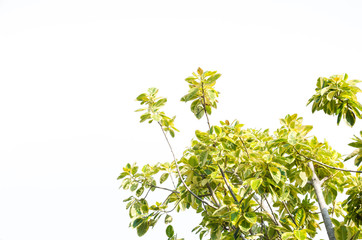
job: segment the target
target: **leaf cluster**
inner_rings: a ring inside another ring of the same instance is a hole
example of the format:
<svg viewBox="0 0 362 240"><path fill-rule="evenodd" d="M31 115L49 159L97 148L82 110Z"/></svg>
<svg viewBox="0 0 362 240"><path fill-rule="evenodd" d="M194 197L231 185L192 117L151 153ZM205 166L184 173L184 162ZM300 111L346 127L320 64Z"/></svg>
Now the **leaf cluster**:
<svg viewBox="0 0 362 240"><path fill-rule="evenodd" d="M362 81L356 80L348 80L347 81L348 77L347 73L342 75L334 75L329 78L323 77L318 78L317 83L316 93L308 100L307 105L313 102L312 108L312 112L323 110L325 114L332 115L337 115L337 124L339 124L342 118L346 120L347 124L350 126L354 125L357 118L361 119L362 106L357 100L356 94L362 91L355 85Z"/></svg>
<svg viewBox="0 0 362 240"><path fill-rule="evenodd" d="M176 136L175 135L175 131L180 131L175 128L174 124L175 116L172 118L166 116L164 112L160 111L160 108L164 106L168 99L160 97L157 97L158 89L156 88L149 88L147 93L143 93L138 96L136 100L141 102L140 105L145 105L148 107L137 109L136 112L146 112L139 117L141 118L140 122L143 122L147 120L151 123L154 121L158 122L162 127L165 132L169 132L172 137Z"/></svg>
<svg viewBox="0 0 362 240"><path fill-rule="evenodd" d="M204 71L200 68L198 68L197 72L192 75L184 80L189 83L189 91L186 95L181 98L181 101L187 102L192 100L191 107L191 111L193 112L197 119L201 119L205 113L210 115L212 111L212 108L217 108L217 104L218 100L217 99L219 92L214 89L214 85L216 84L216 80L222 75L217 73L217 71Z"/></svg>

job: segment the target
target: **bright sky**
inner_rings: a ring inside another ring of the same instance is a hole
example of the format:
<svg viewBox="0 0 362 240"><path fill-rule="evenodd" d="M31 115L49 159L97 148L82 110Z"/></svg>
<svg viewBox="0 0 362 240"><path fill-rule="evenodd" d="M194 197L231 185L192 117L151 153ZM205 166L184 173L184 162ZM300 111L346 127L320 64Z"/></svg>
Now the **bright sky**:
<svg viewBox="0 0 362 240"><path fill-rule="evenodd" d="M187 91L187 84L183 80L200 66L205 70L218 70L223 75L215 87L221 92L219 108L210 118L213 125L221 120L237 118L248 127L276 129L279 125L279 119L287 114L297 113L304 117L305 123L314 125L313 134L328 141L344 155L352 151L346 145L361 127L358 123L353 130L343 125L336 127L336 119L319 113L312 115L305 104L314 91L316 79L320 76L348 73L351 78L362 79L362 3L358 1L226 1L118 0L64 0L60 1L38 0L0 0L0 221L0 240L103 240L138 239L136 231L128 228L129 218L123 200L129 194L118 189L120 181L115 180L125 163L137 161L140 165L171 160L171 155L161 133L156 125L140 124L135 97L150 87L158 87L162 96L168 97L166 113L177 116L176 125L181 131L172 142L179 157L194 135L194 129L207 129L205 120L197 121L189 110L189 105L178 101ZM189 213L174 216L174 227L179 236L189 240L198 238L189 231L201 220ZM145 235L144 239L167 239L162 224Z"/></svg>

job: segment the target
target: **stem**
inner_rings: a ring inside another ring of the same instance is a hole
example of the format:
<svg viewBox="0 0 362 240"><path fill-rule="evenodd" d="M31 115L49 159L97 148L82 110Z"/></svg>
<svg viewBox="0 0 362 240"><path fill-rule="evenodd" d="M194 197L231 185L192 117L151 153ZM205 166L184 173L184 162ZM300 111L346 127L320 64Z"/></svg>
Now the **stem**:
<svg viewBox="0 0 362 240"><path fill-rule="evenodd" d="M270 204L269 203L269 202L265 196L266 195L263 196L265 200L266 201L269 208L273 216L274 220L275 223L279 223L280 224L275 215L272 209Z"/></svg>
<svg viewBox="0 0 362 240"><path fill-rule="evenodd" d="M328 236L330 240L336 240L334 233L334 230L332 222L328 212L328 207L325 201L322 190L321 186L321 182L316 174L313 163L309 161L308 165L310 169L311 169L313 174L312 179L312 184L314 188L317 198L318 203L321 211L324 222L325 227L327 231Z"/></svg>
<svg viewBox="0 0 362 240"><path fill-rule="evenodd" d="M149 185L152 189L152 187L164 190L169 191L173 193L179 194L179 193L178 191L166 188L157 186L152 184L146 184ZM144 183L135 179L133 180L139 183L143 184Z"/></svg>
<svg viewBox="0 0 362 240"><path fill-rule="evenodd" d="M157 123L160 125L160 126L165 138L167 142L171 152L173 156L176 167L177 172L180 179L183 184L187 190L188 191L196 198L207 205L215 209L217 209L218 208L205 201L199 197L192 191L191 190L186 184L180 173L178 164L174 153L171 145L163 128L160 122Z"/></svg>
<svg viewBox="0 0 362 240"><path fill-rule="evenodd" d="M204 110L207 120L207 122L209 129L211 128L210 125L208 115L206 109L206 103L204 90L203 83L201 83L202 91L203 105L202 103Z"/></svg>
<svg viewBox="0 0 362 240"><path fill-rule="evenodd" d="M298 226L294 219L294 218L290 212L287 206L283 200L282 202L290 217L295 225L296 226Z"/></svg>
<svg viewBox="0 0 362 240"><path fill-rule="evenodd" d="M218 199L215 194L209 183L207 183L207 187L209 191L212 198L213 198L214 204L218 207L220 207L220 203L219 203Z"/></svg>
<svg viewBox="0 0 362 240"><path fill-rule="evenodd" d="M235 202L238 203L238 201L233 191L227 181L224 173L219 164L217 164L220 171L224 180L225 184L227 185L228 189L232 196Z"/></svg>
<svg viewBox="0 0 362 240"><path fill-rule="evenodd" d="M242 138L240 136L239 138L243 145L246 153L249 159L250 159L250 157L248 151L244 142Z"/></svg>
<svg viewBox="0 0 362 240"><path fill-rule="evenodd" d="M175 182L174 182L172 174L172 171L170 171L169 174L170 177L173 185L174 187L175 189L176 187Z"/></svg>
<svg viewBox="0 0 362 240"><path fill-rule="evenodd" d="M362 173L362 171L352 170L348 170L335 167L331 166L328 165L318 161L310 158L302 154L294 147L294 149L297 153L298 154L303 157L313 162L326 167L337 170L341 171L350 172Z"/></svg>
<svg viewBox="0 0 362 240"><path fill-rule="evenodd" d="M282 226L281 225L279 221L275 221L275 219L273 219L272 214L269 210L268 212L267 206L265 206L265 203L261 200L263 199L259 200L261 199L256 195L254 193L253 198L259 205L260 205L263 210L267 212L270 216L270 217L274 223L278 226ZM240 184L243 184L242 179L235 173L228 171L228 172L232 174L236 177ZM243 199L239 202L241 203ZM259 202L260 200L260 204Z"/></svg>

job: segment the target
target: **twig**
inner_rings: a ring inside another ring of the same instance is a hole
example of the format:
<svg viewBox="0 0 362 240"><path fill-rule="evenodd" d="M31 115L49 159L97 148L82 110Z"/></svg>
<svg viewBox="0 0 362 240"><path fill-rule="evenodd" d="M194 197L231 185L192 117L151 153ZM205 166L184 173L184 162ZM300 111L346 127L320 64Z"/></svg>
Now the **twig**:
<svg viewBox="0 0 362 240"><path fill-rule="evenodd" d="M220 207L220 203L219 203L218 199L215 194L209 183L206 184L208 185L206 185L210 193L210 194L214 201L214 204L218 207Z"/></svg>
<svg viewBox="0 0 362 240"><path fill-rule="evenodd" d="M145 199L148 195L151 189L152 188L149 188L145 196L146 197L142 197Z"/></svg>
<svg viewBox="0 0 362 240"><path fill-rule="evenodd" d="M203 105L204 111L207 119L207 123L209 127L209 129L211 128L210 125L208 115L206 109L206 103L204 90L203 83L201 83L202 91Z"/></svg>
<svg viewBox="0 0 362 240"><path fill-rule="evenodd" d="M296 226L298 226L297 223L296 223L294 218L290 212L287 206L283 200L282 202L290 217L295 225Z"/></svg>
<svg viewBox="0 0 362 240"><path fill-rule="evenodd" d="M294 149L297 153L298 154L303 157L313 162L326 167L337 170L341 171L350 172L362 173L362 171L352 170L348 170L335 167L331 166L328 165L318 161L310 158L302 154L294 147L293 147Z"/></svg>
<svg viewBox="0 0 362 240"><path fill-rule="evenodd" d="M157 186L152 184L146 183L148 185L152 188L152 187L160 189L169 191L173 193L179 194L179 193L178 191L166 188ZM143 184L144 183L135 179L133 180L139 183Z"/></svg>
<svg viewBox="0 0 362 240"><path fill-rule="evenodd" d="M273 216L274 220L275 223L279 223L279 222L276 217L273 211L273 210L270 205L269 202L265 196L264 194L263 196L264 198L267 203L268 206Z"/></svg>
<svg viewBox="0 0 362 240"><path fill-rule="evenodd" d="M207 205L215 209L217 209L217 207L216 207L202 199L195 194L186 184L180 173L178 164L174 153L171 145L163 128L160 122L157 123L160 125L160 126L165 138L167 142L174 159L174 161L176 165L176 169L179 177L181 181L187 190L188 191L196 198Z"/></svg>
<svg viewBox="0 0 362 240"><path fill-rule="evenodd" d="M250 157L248 151L244 142L242 138L240 136L239 138L243 145L246 153L249 159L250 159Z"/></svg>
<svg viewBox="0 0 362 240"><path fill-rule="evenodd" d="M175 189L176 187L176 186L173 179L172 172L171 170L169 173L169 177L170 176L173 186L174 186Z"/></svg>
<svg viewBox="0 0 362 240"><path fill-rule="evenodd" d="M219 164L217 164L220 171L224 180L225 184L227 185L228 189L232 196L235 202L238 203L238 201L233 191L228 183L224 173Z"/></svg>
<svg viewBox="0 0 362 240"><path fill-rule="evenodd" d="M161 212L165 213L169 213L175 210L175 209L178 205L182 199L178 199L180 200L175 204L174 208L170 209L172 210L166 211L161 210Z"/></svg>

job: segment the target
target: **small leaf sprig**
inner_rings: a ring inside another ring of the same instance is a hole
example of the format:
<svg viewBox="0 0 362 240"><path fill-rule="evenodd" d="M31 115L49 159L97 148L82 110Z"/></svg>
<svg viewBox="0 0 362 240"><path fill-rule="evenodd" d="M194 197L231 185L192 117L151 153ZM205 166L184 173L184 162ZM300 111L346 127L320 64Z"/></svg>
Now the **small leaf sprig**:
<svg viewBox="0 0 362 240"><path fill-rule="evenodd" d="M222 75L214 71L204 71L200 68L198 68L197 73L194 72L192 76L186 78L185 81L189 83L189 91L186 95L181 98L181 101L186 102L194 100L191 104L191 111L193 112L197 119L201 119L204 114L211 114L213 108L217 109L217 102L218 102L217 98L220 93L212 87L216 84L216 80Z"/></svg>
<svg viewBox="0 0 362 240"><path fill-rule="evenodd" d="M334 75L328 78L324 77L318 78L317 83L316 93L308 100L307 105L313 102L312 108L312 112L323 110L326 114L331 115L337 115L337 124L338 126L342 118L346 120L347 124L352 127L356 121L356 117L360 119L362 118L360 111L362 111L362 105L358 102L356 94L362 91L355 85L362 81L358 80L348 80L347 81L348 77L347 73L342 75Z"/></svg>
<svg viewBox="0 0 362 240"><path fill-rule="evenodd" d="M176 136L175 135L175 131L180 132L174 125L175 116L171 118L166 116L164 112L160 111L161 107L163 107L167 101L167 98L157 97L157 93L160 91L156 88L149 88L147 93L143 93L138 96L136 100L141 102L140 105L145 105L148 107L137 109L136 112L146 111L141 116L140 122L143 122L147 120L151 123L154 121L158 122L159 124L165 132L169 132L172 137Z"/></svg>

